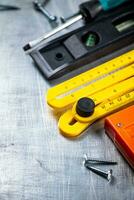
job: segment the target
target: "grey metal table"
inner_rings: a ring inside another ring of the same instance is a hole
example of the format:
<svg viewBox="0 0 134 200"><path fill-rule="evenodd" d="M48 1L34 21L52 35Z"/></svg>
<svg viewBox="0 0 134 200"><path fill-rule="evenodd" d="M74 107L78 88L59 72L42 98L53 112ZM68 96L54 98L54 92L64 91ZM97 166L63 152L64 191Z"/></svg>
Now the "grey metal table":
<svg viewBox="0 0 134 200"><path fill-rule="evenodd" d="M0 39L1 43L0 48L0 200L91 200L134 200L134 175L132 170L117 150L111 141L104 132L103 128L97 129L95 126L88 129L85 135L75 140L69 140L60 135L57 125L57 119L47 105L45 99L45 95L48 88L67 78L80 72L73 72L69 75L63 77L50 83L46 81L34 66L30 57L25 55L21 47L32 39L34 39L43 34L51 29L50 25L42 15L33 10L32 1L30 0L1 0L1 3L8 4L15 4L21 7L21 11L11 12L0 12ZM90 157L103 158L107 160L114 160L118 162L118 165L113 167L115 181L111 184L102 178L88 171L83 167L82 160L86 152ZM47 8L59 16L64 14L65 9L68 10L68 15L77 10L77 6L81 1L74 1L56 0L49 3Z"/></svg>

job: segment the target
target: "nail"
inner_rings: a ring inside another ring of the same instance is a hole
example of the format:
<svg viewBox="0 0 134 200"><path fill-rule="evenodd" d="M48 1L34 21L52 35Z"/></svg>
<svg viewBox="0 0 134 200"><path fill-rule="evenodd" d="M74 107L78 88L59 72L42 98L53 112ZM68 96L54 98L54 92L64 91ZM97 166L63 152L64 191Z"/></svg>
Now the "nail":
<svg viewBox="0 0 134 200"><path fill-rule="evenodd" d="M93 167L91 167L86 161L85 163L85 167L89 170L102 177L106 179L110 182L111 182L112 178L112 169L111 169L106 172L97 168Z"/></svg>

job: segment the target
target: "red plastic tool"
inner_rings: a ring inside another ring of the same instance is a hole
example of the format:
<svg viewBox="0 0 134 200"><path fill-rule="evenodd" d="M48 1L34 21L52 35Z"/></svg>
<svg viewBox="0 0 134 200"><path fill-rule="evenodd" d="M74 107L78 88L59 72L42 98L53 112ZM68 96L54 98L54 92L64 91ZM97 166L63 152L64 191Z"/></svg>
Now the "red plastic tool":
<svg viewBox="0 0 134 200"><path fill-rule="evenodd" d="M110 137L113 141L115 145L126 159L133 169L134 169L134 105L131 106L114 114L110 116L105 119L105 130L106 132Z"/></svg>

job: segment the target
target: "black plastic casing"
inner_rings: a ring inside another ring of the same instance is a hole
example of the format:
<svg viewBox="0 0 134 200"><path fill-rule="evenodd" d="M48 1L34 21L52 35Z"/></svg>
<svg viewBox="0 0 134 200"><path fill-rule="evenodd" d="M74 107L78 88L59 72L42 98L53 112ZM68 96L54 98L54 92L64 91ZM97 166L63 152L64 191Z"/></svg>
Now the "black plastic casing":
<svg viewBox="0 0 134 200"><path fill-rule="evenodd" d="M37 48L30 52L31 56L37 65L43 73L47 79L51 79L56 78L68 72L91 62L101 57L113 52L126 46L134 42L134 25L125 30L121 32L117 30L116 25L121 23L125 20L134 19L134 1L130 1L132 2L116 9L103 13L97 18L93 21L84 26L83 27L71 32L51 41L51 42L45 44ZM87 47L84 42L84 36L89 33L94 33L98 36L99 40L95 46L91 47Z"/></svg>

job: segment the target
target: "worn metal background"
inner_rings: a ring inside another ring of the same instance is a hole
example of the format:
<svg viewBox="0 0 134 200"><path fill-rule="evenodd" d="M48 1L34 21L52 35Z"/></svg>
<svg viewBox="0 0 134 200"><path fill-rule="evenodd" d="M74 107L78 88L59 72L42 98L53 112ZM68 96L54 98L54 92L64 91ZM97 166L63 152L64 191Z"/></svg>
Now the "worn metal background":
<svg viewBox="0 0 134 200"><path fill-rule="evenodd" d="M32 0L1 0L0 3L17 5L21 7L21 11L11 12L0 12L0 200L91 200L134 200L134 175L132 170L117 150L111 141L104 132L103 128L98 128L100 125L89 128L83 136L75 140L69 140L60 135L57 125L57 119L46 103L45 96L48 88L55 84L72 76L80 71L74 72L57 80L50 83L45 80L33 64L32 59L23 52L22 47L29 41L38 37L51 29L51 27L45 18L39 13L34 10L32 4ZM118 166L112 167L114 172L115 180L111 185L107 181L88 171L83 167L82 158L86 152L90 157L101 158L108 160L114 160L118 162ZM53 14L68 16L77 10L77 5L82 1L52 0L47 7ZM102 57L101 63L104 59Z"/></svg>

